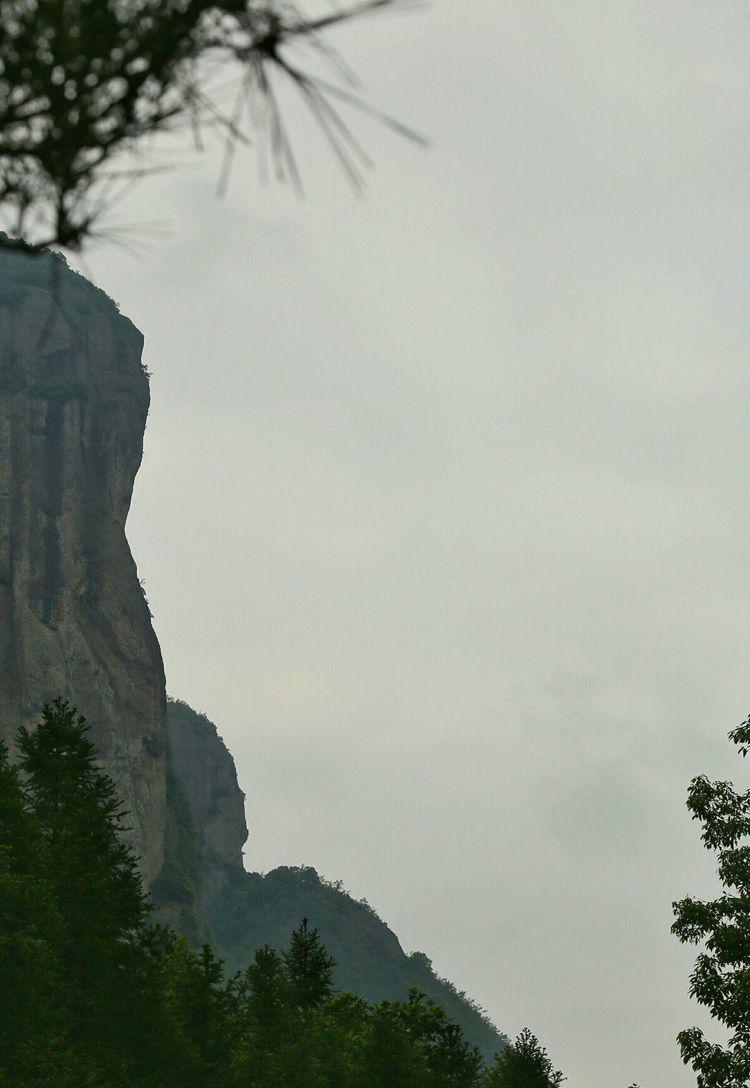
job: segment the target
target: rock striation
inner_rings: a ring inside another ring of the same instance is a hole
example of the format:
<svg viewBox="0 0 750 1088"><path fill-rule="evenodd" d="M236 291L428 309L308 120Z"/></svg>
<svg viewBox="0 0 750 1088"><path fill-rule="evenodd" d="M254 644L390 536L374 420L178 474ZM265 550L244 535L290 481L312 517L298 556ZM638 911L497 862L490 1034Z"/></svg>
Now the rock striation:
<svg viewBox="0 0 750 1088"><path fill-rule="evenodd" d="M0 248L0 735L10 744L19 725L33 726L44 703L63 694L86 716L103 763L115 781L130 815L131 837L148 882L158 872L163 860L166 792L165 687L162 658L125 533L134 480L141 462L150 384L141 362L142 336L105 295L51 254L34 257Z"/></svg>

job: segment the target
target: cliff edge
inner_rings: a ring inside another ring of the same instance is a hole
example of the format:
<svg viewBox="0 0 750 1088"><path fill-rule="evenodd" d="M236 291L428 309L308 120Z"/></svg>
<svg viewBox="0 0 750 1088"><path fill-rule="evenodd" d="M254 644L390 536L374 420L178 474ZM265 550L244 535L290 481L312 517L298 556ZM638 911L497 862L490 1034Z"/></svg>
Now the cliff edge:
<svg viewBox="0 0 750 1088"><path fill-rule="evenodd" d="M134 482L141 461L149 398L149 380L141 364L142 336L107 296L51 254L32 256L0 248L0 735L10 744L19 725L34 726L44 703L59 695L67 696L87 719L104 766L115 781L130 816L132 844L143 859L144 878L149 882L162 865L166 798L165 689L161 655L124 531Z"/></svg>

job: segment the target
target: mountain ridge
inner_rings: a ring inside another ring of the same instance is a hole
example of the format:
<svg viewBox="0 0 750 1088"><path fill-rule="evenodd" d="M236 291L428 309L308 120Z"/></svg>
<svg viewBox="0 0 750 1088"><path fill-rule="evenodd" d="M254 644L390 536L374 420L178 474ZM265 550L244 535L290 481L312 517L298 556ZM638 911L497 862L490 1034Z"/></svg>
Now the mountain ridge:
<svg viewBox="0 0 750 1088"><path fill-rule="evenodd" d="M334 979L337 989L355 992L373 1002L404 1000L412 988L420 990L442 1007L489 1062L507 1041L481 1008L453 984L437 975L428 956L422 952L405 953L396 935L366 900L356 898L338 881L324 880L312 866L280 866L265 874L246 871L241 852L248 832L242 807L245 798L239 786L233 760L213 721L181 700L169 698L167 712L169 785L167 810L174 814L166 845L164 869L151 889L160 914L190 936L193 943L211 942L232 972L244 967L257 949L267 944L280 950L286 947L293 930L305 916L318 931L337 964ZM216 850L216 842L196 832L196 818L211 812L215 827L236 824L233 834L223 837L224 850ZM204 775L185 774L186 760L174 757L187 733L193 736L189 747L202 749Z"/></svg>

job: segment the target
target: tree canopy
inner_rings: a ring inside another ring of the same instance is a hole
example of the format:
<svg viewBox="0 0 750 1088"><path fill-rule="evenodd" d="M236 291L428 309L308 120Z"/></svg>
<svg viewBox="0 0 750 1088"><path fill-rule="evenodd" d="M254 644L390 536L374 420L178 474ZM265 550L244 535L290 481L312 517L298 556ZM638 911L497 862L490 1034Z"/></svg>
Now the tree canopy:
<svg viewBox="0 0 750 1088"><path fill-rule="evenodd" d="M511 1045L498 1058L495 1066L488 1075L486 1088L559 1088L565 1079L562 1073L555 1069L545 1049L530 1030L525 1028Z"/></svg>
<svg viewBox="0 0 750 1088"><path fill-rule="evenodd" d="M0 746L0 993L13 999L0 1001L0 1083L5 1088L269 1088L455 1088L555 1088L560 1079L508 1079L508 1069L521 1069L529 1039L533 1071L545 1076L552 1066L529 1032L486 1069L477 1050L438 1006L414 989L406 999L372 1004L351 993L333 991L333 962L318 932L303 918L285 949L259 948L249 966L229 977L209 945L196 948L172 930L155 924L133 854L121 837L125 819L112 782L100 767L84 721L67 702L59 700L46 707L37 729L19 731L20 764L11 766L6 749Z"/></svg>
<svg viewBox="0 0 750 1088"><path fill-rule="evenodd" d="M698 1088L744 1088L750 1081L750 791L738 792L729 781L712 781L702 775L693 779L689 787L687 806L692 816L702 824L701 838L706 848L716 853L722 892L716 899L708 901L687 897L673 904L675 920L671 931L683 942L703 945L704 949L698 956L690 982L690 995L708 1009L728 1036L724 1044L710 1042L701 1029L694 1027L682 1031L678 1037L682 1058L696 1072ZM744 758L750 749L750 723L750 719L728 734Z"/></svg>

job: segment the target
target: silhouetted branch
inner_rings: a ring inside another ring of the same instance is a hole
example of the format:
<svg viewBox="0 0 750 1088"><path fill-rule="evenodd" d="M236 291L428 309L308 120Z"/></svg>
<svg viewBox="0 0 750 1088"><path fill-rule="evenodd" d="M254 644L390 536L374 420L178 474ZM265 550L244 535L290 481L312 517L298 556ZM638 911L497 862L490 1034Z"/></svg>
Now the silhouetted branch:
<svg viewBox="0 0 750 1088"><path fill-rule="evenodd" d="M76 250L100 232L103 213L126 192L111 182L118 175L130 185L153 171L149 166L123 171L111 169L115 156L140 151L149 138L188 127L197 150L204 149L203 130L216 131L226 144L218 186L224 192L237 143L251 143L252 130L265 126L277 173L301 190L300 175L272 81L274 71L285 74L300 93L332 151L356 188L361 188L368 157L340 115L338 105L352 107L384 123L403 136L424 142L415 132L365 103L355 92L357 78L320 35L344 23L389 11L409 11L420 5L414 0L360 0L313 18L286 0L0 0L0 219L15 241L1 241L34 249L53 244ZM288 47L305 40L333 73L333 82L307 74L289 61ZM240 70L239 85L228 113L220 107L208 76L216 66Z"/></svg>

